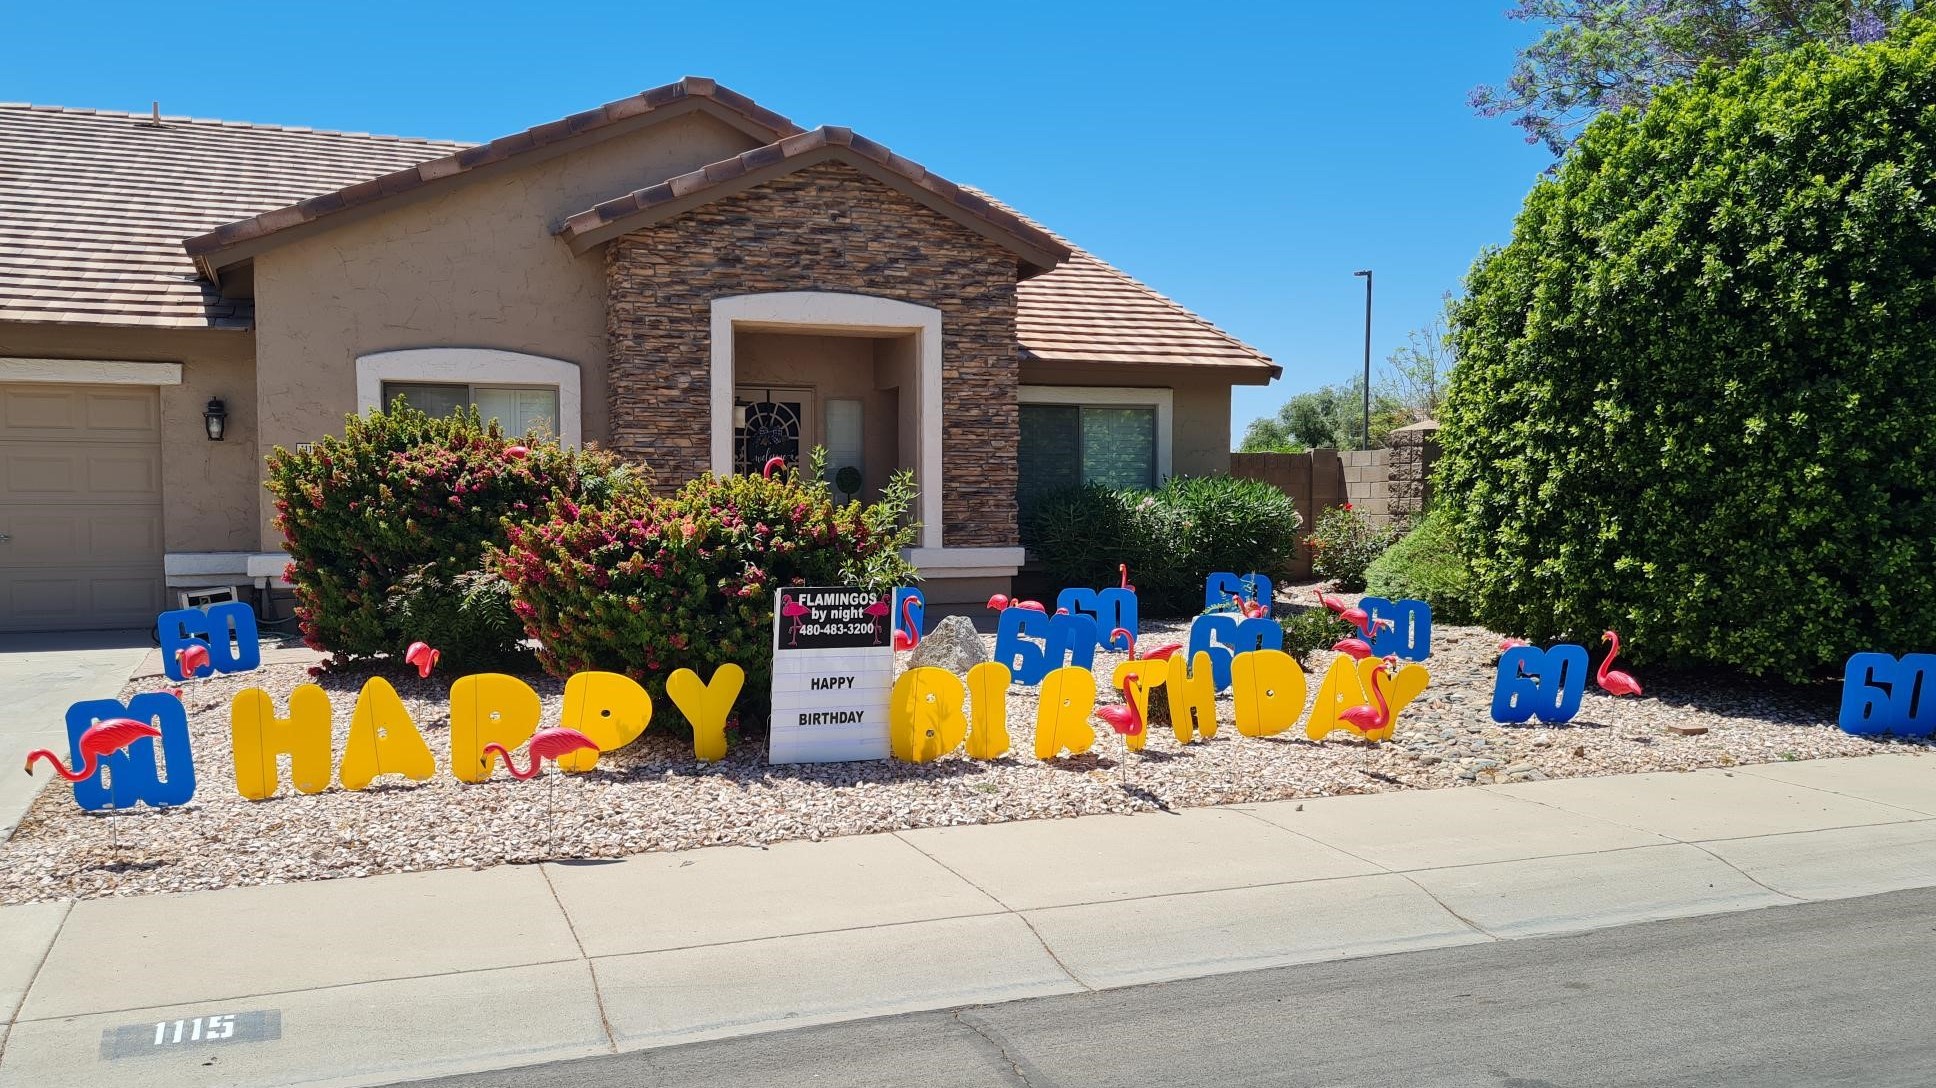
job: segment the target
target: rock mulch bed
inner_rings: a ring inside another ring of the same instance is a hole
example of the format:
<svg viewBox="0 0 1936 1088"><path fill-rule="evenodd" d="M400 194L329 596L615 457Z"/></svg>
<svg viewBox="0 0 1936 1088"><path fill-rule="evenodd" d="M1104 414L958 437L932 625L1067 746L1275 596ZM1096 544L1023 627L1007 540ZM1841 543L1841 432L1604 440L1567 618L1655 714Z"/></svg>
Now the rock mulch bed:
<svg viewBox="0 0 1936 1088"><path fill-rule="evenodd" d="M113 818L79 812L64 783L48 787L0 854L0 903L154 893L558 858L602 857L725 844L749 845L890 830L1552 778L1699 768L1929 747L1848 736L1834 727L1834 690L1755 685L1637 669L1648 696L1616 701L1591 686L1576 721L1560 727L1497 725L1488 716L1498 635L1475 627L1440 626L1435 631L1429 688L1400 718L1394 740L1376 747L1344 738L1309 743L1298 726L1274 739L1243 738L1233 731L1227 694L1216 739L1182 747L1159 725L1144 752L1125 758L1121 740L1102 726L1092 753L1044 763L1032 758L1034 693L1012 688L1009 701L1010 756L981 764L958 754L924 766L883 762L770 767L759 744L740 741L720 764L702 764L664 729L678 712L662 702L648 735L589 774L465 785L447 776L448 677L388 672L440 761L438 776L421 784L386 778L361 795L332 789L250 803L233 790L227 706L236 690L260 685L282 702L295 685L312 680L302 666L280 665L191 685L187 695L199 780L196 801L178 810L141 809ZM339 753L364 672L321 676L333 704ZM557 722L562 684L534 676L550 724ZM1145 624L1144 646L1185 639L1183 624ZM1121 655L1098 653L1094 671L1105 680ZM1332 654L1313 654L1309 698ZM1705 734L1678 736L1673 727L1706 726ZM151 678L122 693L160 688Z"/></svg>

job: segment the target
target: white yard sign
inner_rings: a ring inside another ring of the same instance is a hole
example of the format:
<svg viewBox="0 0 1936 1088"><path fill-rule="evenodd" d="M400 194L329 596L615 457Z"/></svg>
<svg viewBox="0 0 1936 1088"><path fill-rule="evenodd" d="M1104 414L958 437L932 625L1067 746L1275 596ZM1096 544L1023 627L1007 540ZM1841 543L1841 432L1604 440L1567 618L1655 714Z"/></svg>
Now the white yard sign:
<svg viewBox="0 0 1936 1088"><path fill-rule="evenodd" d="M781 588L776 599L769 761L774 764L879 759L889 758L888 705L895 674L887 599L858 588Z"/></svg>

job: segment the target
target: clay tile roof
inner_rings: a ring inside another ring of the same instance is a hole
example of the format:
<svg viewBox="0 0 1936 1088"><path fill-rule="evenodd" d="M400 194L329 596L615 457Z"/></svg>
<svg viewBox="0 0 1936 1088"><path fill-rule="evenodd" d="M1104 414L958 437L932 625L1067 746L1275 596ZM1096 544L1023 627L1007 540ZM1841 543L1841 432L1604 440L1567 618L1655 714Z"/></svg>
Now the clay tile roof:
<svg viewBox="0 0 1936 1088"><path fill-rule="evenodd" d="M831 158L846 161L886 180L947 215L1014 249L1036 274L1067 260L1072 246L1014 212L961 187L845 127L825 126L806 132L796 133L761 147L604 202L567 217L557 232L580 251L616 235L734 192L751 183L747 175L777 173Z"/></svg>
<svg viewBox="0 0 1936 1088"><path fill-rule="evenodd" d="M1231 336L1188 309L1086 251L1071 245L1071 259L1049 272L1018 284L1017 338L1027 360L1049 363L1141 363L1150 365L1235 367L1254 370L1258 385L1281 375L1281 368L1259 350Z"/></svg>
<svg viewBox="0 0 1936 1088"><path fill-rule="evenodd" d="M608 124L697 95L784 135L777 142L576 215L620 216L661 201L674 190L692 194L807 151L835 149L948 205L952 212L1041 252L1052 269L1019 283L1018 341L1025 359L1045 363L1231 367L1259 382L1278 372L1267 356L983 193L954 185L861 136L833 127L809 133L709 80L688 79L484 145L165 116L157 127L147 115L0 103L0 321L246 329L254 323L251 300L223 298L201 274L182 240L245 231L260 235L310 221L330 210L494 162L513 148Z"/></svg>
<svg viewBox="0 0 1936 1088"><path fill-rule="evenodd" d="M254 317L248 299L222 299L182 249L182 239L231 221L445 154L462 145L445 142L164 116L159 127L145 114L0 104L0 319L120 325L247 328Z"/></svg>
<svg viewBox="0 0 1936 1088"><path fill-rule="evenodd" d="M301 201L292 206L222 225L219 229L186 239L184 245L190 255L201 256L335 213L383 199L543 148L606 126L691 101L706 100L740 118L748 129L764 137L795 136L803 131L791 121L706 78L690 77L668 84L591 110L454 152L436 160L411 165L388 174Z"/></svg>

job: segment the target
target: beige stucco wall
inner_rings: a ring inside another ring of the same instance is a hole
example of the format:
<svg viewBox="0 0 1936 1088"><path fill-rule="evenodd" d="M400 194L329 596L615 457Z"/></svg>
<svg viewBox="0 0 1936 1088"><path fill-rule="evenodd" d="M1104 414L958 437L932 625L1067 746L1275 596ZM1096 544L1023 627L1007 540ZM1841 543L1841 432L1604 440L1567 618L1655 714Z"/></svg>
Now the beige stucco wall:
<svg viewBox="0 0 1936 1088"><path fill-rule="evenodd" d="M1173 426L1172 471L1177 476L1198 476L1227 473L1230 467L1231 441L1230 412L1230 386L1224 383L1199 380L1173 383Z"/></svg>
<svg viewBox="0 0 1936 1088"><path fill-rule="evenodd" d="M169 552L255 550L265 503L258 457L256 391L252 366L253 340L247 331L192 329L127 329L0 322L0 356L181 363L183 384L160 387L163 524L164 546ZM229 413L224 441L212 443L205 435L203 411L210 396L223 398Z"/></svg>
<svg viewBox="0 0 1936 1088"><path fill-rule="evenodd" d="M769 384L779 388L806 388L814 390L813 418L807 437L808 445L828 445L827 400L854 399L862 401L864 498L876 495L896 468L902 467L896 413L898 398L893 390L880 390L876 380L876 358L904 338L790 334L769 332L738 332L735 336L734 372L737 387Z"/></svg>
<svg viewBox="0 0 1936 1088"><path fill-rule="evenodd" d="M1201 368L1175 367L1077 366L1028 363L1022 368L1023 385L1164 388L1172 389L1172 474L1197 476L1228 473L1230 466L1231 440L1230 411L1230 377L1217 371L1205 375Z"/></svg>
<svg viewBox="0 0 1936 1088"><path fill-rule="evenodd" d="M273 248L255 258L257 382L260 451L341 432L343 417L355 409L355 358L366 353L418 347L481 347L538 354L576 363L581 369L583 432L587 441L603 441L609 433L606 379L605 272L601 255L575 256L551 231L564 217L616 196L749 150L757 141L721 122L696 112L527 167L477 178L388 211ZM266 546L275 541L265 522L261 532Z"/></svg>

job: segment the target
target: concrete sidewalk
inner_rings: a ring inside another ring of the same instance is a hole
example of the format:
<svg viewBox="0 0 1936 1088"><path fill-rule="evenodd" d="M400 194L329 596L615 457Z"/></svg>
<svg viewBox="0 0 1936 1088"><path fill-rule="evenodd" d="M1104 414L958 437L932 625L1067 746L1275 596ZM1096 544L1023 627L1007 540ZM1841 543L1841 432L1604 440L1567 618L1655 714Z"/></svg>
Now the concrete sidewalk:
<svg viewBox="0 0 1936 1088"><path fill-rule="evenodd" d="M0 715L0 750L12 754L43 747L68 757L64 716L74 702L117 697L132 670L153 652L153 637L145 630L99 632L66 632L0 635L0 697L7 713ZM14 771L0 776L0 842L8 837L51 776L44 767L35 779Z"/></svg>
<svg viewBox="0 0 1936 1088"><path fill-rule="evenodd" d="M129 899L0 908L1 1086L383 1083L894 1013L1122 986L1311 961L1458 945L1936 885L1936 756L1887 755L1704 771L1293 801L1177 813L1017 823L642 856L611 863L500 867ZM217 1022L231 1034L213 1045L192 1037Z"/></svg>

